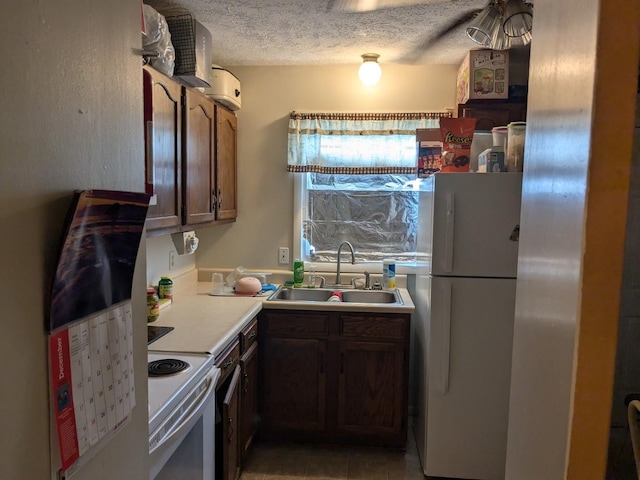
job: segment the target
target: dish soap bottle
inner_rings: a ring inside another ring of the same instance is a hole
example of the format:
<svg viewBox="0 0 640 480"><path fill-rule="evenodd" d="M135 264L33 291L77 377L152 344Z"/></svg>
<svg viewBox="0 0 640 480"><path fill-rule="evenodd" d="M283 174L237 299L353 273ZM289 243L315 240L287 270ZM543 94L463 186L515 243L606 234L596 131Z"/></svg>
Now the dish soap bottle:
<svg viewBox="0 0 640 480"><path fill-rule="evenodd" d="M294 287L301 287L303 283L304 279L304 262L297 258L296 258L293 265L293 277Z"/></svg>
<svg viewBox="0 0 640 480"><path fill-rule="evenodd" d="M393 289L396 287L395 270L395 261L392 259L384 259L383 262L383 289Z"/></svg>

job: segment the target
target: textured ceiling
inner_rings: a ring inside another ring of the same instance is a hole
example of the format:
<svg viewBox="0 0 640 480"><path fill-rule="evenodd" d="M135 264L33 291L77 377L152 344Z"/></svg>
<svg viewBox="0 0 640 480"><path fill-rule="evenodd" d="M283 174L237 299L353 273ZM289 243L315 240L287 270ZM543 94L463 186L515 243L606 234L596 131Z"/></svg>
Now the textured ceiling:
<svg viewBox="0 0 640 480"><path fill-rule="evenodd" d="M347 0L144 0L164 15L190 13L211 32L213 40L213 63L223 66L242 65L252 66L265 65L327 65L360 63L362 53L379 53L381 63L426 64L459 64L468 50L480 47L466 37L463 26L433 45L425 47L433 36L460 14L486 6L488 0L360 0L377 3L378 9L363 12L348 11L338 7ZM526 54L527 48L511 54ZM399 2L401 5L383 6Z"/></svg>

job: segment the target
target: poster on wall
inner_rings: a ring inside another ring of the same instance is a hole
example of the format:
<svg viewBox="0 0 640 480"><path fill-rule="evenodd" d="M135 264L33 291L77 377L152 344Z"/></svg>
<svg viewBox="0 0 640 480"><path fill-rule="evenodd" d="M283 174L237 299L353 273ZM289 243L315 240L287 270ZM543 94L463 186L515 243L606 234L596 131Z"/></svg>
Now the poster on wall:
<svg viewBox="0 0 640 480"><path fill-rule="evenodd" d="M135 264L148 207L149 194L100 190L83 190L75 193L65 224L63 238L51 291L51 298L47 328L49 332L118 303L130 299Z"/></svg>

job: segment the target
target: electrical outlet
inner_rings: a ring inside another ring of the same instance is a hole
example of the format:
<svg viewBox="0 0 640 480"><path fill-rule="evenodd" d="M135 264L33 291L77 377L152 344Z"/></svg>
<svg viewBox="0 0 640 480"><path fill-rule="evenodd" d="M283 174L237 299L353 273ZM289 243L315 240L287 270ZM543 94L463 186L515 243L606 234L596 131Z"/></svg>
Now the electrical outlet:
<svg viewBox="0 0 640 480"><path fill-rule="evenodd" d="M281 264L289 264L290 262L289 252L289 248L287 247L279 247L278 252L278 263Z"/></svg>
<svg viewBox="0 0 640 480"><path fill-rule="evenodd" d="M169 271L173 270L175 266L175 256L176 252L172 251L170 251L169 256Z"/></svg>

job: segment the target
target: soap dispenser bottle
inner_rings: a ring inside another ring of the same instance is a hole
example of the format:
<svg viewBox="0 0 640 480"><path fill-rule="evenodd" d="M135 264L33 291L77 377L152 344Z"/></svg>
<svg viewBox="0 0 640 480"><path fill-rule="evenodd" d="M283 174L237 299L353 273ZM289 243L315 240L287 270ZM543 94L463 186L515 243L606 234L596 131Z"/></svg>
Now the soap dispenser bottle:
<svg viewBox="0 0 640 480"><path fill-rule="evenodd" d="M293 265L293 277L294 287L302 287L304 280L304 262L297 258L296 258Z"/></svg>

